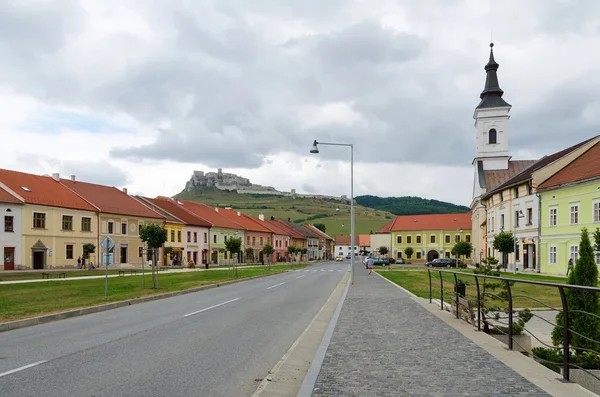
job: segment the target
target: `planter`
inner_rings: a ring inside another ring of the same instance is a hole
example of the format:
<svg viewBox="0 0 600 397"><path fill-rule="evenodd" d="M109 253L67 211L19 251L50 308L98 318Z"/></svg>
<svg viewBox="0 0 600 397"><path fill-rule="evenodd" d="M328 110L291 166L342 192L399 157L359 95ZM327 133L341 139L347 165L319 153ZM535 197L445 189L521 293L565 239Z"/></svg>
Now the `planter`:
<svg viewBox="0 0 600 397"><path fill-rule="evenodd" d="M587 374L585 370L571 368L569 372L570 374L570 381L574 382L586 389L592 392L600 395L600 381L590 374L600 377L600 370L586 370L590 373ZM562 374L562 367L561 369L561 376Z"/></svg>
<svg viewBox="0 0 600 397"><path fill-rule="evenodd" d="M513 350L521 352L531 353L532 345L531 340L531 336L527 335L514 335L513 338ZM491 336L500 341L508 346L508 335L496 335L492 334Z"/></svg>

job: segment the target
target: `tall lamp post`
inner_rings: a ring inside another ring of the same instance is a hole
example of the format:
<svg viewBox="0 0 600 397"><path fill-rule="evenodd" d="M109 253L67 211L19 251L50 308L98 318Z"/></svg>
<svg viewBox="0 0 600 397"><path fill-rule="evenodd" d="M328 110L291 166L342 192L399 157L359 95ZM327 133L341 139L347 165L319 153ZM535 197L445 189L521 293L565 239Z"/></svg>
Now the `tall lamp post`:
<svg viewBox="0 0 600 397"><path fill-rule="evenodd" d="M353 182L353 144L336 143L332 143L318 142L314 140L310 153L314 154L318 154L319 150L318 145L339 146L344 146L350 148L351 155L350 159L351 167L350 178L351 176L350 200L351 212L350 217L351 239L351 255L350 262L351 274L350 276L352 285L353 283L353 273L354 259L355 237L354 233L355 229L354 217Z"/></svg>
<svg viewBox="0 0 600 397"><path fill-rule="evenodd" d="M514 242L513 255L514 259L513 268L513 273L516 273L517 269L517 261L516 250L517 244L516 229L520 218L524 218L525 216L522 211L523 210L519 210L515 212L515 220L513 223L513 236Z"/></svg>

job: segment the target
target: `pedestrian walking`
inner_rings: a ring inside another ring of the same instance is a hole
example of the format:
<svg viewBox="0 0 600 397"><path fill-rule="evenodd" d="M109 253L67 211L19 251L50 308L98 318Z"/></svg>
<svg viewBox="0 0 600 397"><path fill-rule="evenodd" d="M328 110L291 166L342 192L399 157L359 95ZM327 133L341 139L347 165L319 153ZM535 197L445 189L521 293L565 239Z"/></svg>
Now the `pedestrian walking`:
<svg viewBox="0 0 600 397"><path fill-rule="evenodd" d="M81 269L81 256L79 256L77 260L77 269Z"/></svg>
<svg viewBox="0 0 600 397"><path fill-rule="evenodd" d="M566 276L568 276L570 272L571 270L572 272L573 266L573 260L571 257L568 262Z"/></svg>
<svg viewBox="0 0 600 397"><path fill-rule="evenodd" d="M371 257L370 256L367 260L368 274L370 275L372 272L374 261L375 260Z"/></svg>

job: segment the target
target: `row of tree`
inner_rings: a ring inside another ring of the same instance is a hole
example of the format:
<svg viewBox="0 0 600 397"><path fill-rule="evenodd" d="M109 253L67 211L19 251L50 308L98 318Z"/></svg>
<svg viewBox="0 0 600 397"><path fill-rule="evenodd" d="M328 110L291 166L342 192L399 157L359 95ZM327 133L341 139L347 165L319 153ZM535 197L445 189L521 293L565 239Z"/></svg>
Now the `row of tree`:
<svg viewBox="0 0 600 397"><path fill-rule="evenodd" d="M459 256L463 256L468 255L472 252L473 248L471 242L463 241L458 241L451 250L451 254L454 256L458 255ZM404 249L404 253L406 257L410 259L414 253L414 249L412 247L408 247ZM388 248L384 246L380 246L378 250L380 255L388 255Z"/></svg>

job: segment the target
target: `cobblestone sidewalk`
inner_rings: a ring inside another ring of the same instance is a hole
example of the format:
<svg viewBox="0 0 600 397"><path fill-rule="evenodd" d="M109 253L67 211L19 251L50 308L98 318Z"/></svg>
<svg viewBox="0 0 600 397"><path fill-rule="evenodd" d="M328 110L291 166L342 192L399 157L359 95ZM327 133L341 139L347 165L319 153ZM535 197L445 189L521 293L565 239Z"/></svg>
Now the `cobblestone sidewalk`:
<svg viewBox="0 0 600 397"><path fill-rule="evenodd" d="M367 397L384 396L549 396L545 392L522 377L517 373L410 299L409 295L375 274L368 276L363 266L359 264L354 267L354 283L349 290L313 391L313 396L363 396Z"/></svg>

